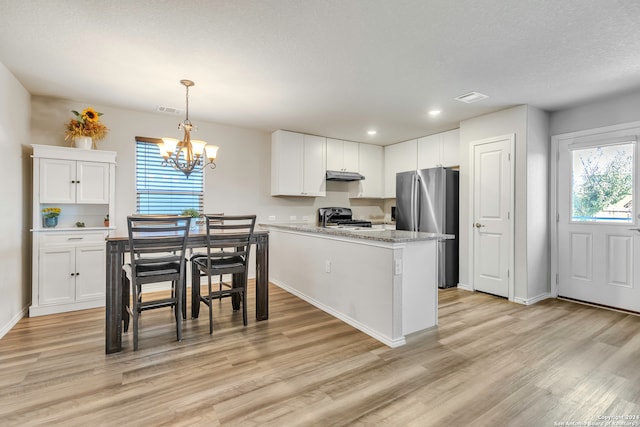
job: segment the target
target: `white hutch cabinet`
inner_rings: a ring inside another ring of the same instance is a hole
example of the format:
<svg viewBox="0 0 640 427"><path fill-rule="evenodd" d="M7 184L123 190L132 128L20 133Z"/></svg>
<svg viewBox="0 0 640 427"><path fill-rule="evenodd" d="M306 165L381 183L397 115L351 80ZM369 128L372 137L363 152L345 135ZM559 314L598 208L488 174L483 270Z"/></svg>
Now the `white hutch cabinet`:
<svg viewBox="0 0 640 427"><path fill-rule="evenodd" d="M105 226L104 219L108 215L110 219L110 224L114 224L115 174L116 152L53 146L33 145L33 239L32 262L32 304L29 312L30 316L35 316L105 306L105 240L111 227ZM62 209L55 228L45 228L42 209L54 207Z"/></svg>

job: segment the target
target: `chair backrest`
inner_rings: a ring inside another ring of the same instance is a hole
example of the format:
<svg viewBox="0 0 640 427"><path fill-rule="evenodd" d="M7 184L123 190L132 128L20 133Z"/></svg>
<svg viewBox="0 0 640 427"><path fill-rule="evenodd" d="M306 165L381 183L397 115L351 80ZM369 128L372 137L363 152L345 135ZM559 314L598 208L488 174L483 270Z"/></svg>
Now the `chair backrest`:
<svg viewBox="0 0 640 427"><path fill-rule="evenodd" d="M253 235L255 226L256 219L256 215L237 215L205 214L205 225L207 233L207 255L210 260L215 259L222 260L241 257L245 266L250 254L250 241ZM224 251L225 248L233 248L233 251Z"/></svg>
<svg viewBox="0 0 640 427"><path fill-rule="evenodd" d="M180 262L183 267L184 259L191 218L186 216L164 215L142 215L127 217L131 263L135 272L140 268L150 270L163 264Z"/></svg>

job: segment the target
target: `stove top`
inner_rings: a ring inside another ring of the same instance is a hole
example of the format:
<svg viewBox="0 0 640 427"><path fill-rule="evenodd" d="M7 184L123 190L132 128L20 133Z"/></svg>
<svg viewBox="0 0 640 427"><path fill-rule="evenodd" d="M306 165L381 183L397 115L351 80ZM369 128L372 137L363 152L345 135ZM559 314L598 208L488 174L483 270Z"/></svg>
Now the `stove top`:
<svg viewBox="0 0 640 427"><path fill-rule="evenodd" d="M363 227L372 227L372 223L370 221L353 219L348 219L346 220L338 220L332 223L328 223L328 225L330 224L334 224L339 226L341 225L345 225Z"/></svg>
<svg viewBox="0 0 640 427"><path fill-rule="evenodd" d="M371 221L352 219L352 211L350 208L340 207L327 207L318 209L318 224L324 226L348 226L367 227L371 227Z"/></svg>

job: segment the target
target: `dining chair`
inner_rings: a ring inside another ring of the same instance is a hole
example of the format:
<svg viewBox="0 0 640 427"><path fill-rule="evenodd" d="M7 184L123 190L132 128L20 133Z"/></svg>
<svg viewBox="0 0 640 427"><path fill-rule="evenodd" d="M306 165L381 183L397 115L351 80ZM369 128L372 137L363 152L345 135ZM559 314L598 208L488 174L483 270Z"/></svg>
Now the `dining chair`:
<svg viewBox="0 0 640 427"><path fill-rule="evenodd" d="M207 251L206 256L197 257L192 260L192 288L200 285L200 276L207 276L207 294L200 293L200 301L206 304L209 309L209 327L210 335L213 331L213 300L228 297L237 298L242 305L243 319L243 325L247 326L247 289L248 263L250 255L250 241L253 235L256 219L256 215L205 215L205 225L207 236ZM233 274L232 284L231 288L221 287L214 291L212 285L212 277L225 274ZM242 236L238 242L238 235Z"/></svg>
<svg viewBox="0 0 640 427"><path fill-rule="evenodd" d="M176 324L177 340L181 342L181 312L183 305L185 282L185 253L191 218L185 216L163 215L151 216L127 216L129 243L130 262L124 265L122 270L124 331L128 331L129 315L133 317L133 329L134 351L138 351L138 329L139 317L142 311L165 307L173 307ZM171 292L169 297L149 299L148 295L143 299L143 285L151 283L166 282L171 282ZM132 298L129 297L132 290Z"/></svg>
<svg viewBox="0 0 640 427"><path fill-rule="evenodd" d="M196 252L191 249L190 248L189 258L189 262L192 263L196 258L201 257L206 257L207 255L206 253L198 252ZM222 287L224 286L230 288L232 283L228 282L224 282L224 275L222 274L218 277L219 291L222 291ZM211 216L224 216L224 213L215 213L213 214L208 214ZM202 272L201 275L205 275Z"/></svg>

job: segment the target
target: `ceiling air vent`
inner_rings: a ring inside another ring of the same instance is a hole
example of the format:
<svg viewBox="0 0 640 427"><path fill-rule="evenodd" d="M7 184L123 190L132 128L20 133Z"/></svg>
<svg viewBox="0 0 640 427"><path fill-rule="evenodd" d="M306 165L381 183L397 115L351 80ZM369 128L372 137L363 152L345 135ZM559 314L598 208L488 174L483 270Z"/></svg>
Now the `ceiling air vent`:
<svg viewBox="0 0 640 427"><path fill-rule="evenodd" d="M466 103L471 103L479 101L488 98L488 96L484 94L477 92L473 91L475 92L470 92L456 97L455 100Z"/></svg>
<svg viewBox="0 0 640 427"><path fill-rule="evenodd" d="M157 109L158 112L166 113L169 114L180 115L182 114L182 110L177 108L164 106L158 106Z"/></svg>

